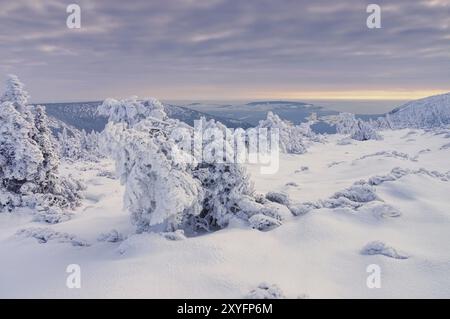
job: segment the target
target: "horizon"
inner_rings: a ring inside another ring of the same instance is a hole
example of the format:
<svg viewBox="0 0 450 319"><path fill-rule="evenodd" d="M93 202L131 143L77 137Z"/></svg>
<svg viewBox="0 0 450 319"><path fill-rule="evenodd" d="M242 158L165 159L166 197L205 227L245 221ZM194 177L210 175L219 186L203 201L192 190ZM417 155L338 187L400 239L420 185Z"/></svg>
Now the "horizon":
<svg viewBox="0 0 450 319"><path fill-rule="evenodd" d="M296 98L279 96L269 97L252 97L232 98L234 97L226 98L207 98L203 97L197 98L194 97L190 98L182 98L160 97L149 95L137 96L141 98L147 98L152 97L162 101L179 102L255 102L260 101L264 102L275 101L303 102L307 103L309 101L334 101L371 102L401 101L406 102L426 98L432 96L450 93L450 91L433 91L425 95L424 94L408 96L401 95L385 96L376 97L374 96L358 96L354 97L346 95L340 95L325 97L315 96L317 97L310 97L306 96L303 98ZM33 99L33 95L30 93L30 100L32 104L47 103L82 103L102 101L107 98L122 99L135 95L121 96L110 96L102 98L66 100L65 99L57 100L37 101Z"/></svg>
<svg viewBox="0 0 450 319"><path fill-rule="evenodd" d="M223 100L185 100L161 99L160 101L164 104L176 105L207 113L224 104L231 105L236 105L245 104L253 102L259 102L263 103L268 102L284 102L303 103L310 104L317 107L322 107L330 111L347 112L363 115L381 115L393 110L411 101L409 100L352 100L338 99L334 100L330 99L319 99L297 100L289 99L269 99L265 100L261 99ZM75 101L56 101L44 102L46 101L33 102L30 104L39 105L66 104L93 103L93 102L102 103L103 100L98 99L89 101L85 100ZM362 107L365 109L360 109Z"/></svg>

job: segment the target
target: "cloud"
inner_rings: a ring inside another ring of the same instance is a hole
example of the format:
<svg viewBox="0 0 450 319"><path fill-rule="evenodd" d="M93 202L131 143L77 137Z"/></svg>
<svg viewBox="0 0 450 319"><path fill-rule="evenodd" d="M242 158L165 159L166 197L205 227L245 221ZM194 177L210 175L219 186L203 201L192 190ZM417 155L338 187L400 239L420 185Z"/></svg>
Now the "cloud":
<svg viewBox="0 0 450 319"><path fill-rule="evenodd" d="M214 87L214 92L223 92L223 96L243 95L247 91L358 90L386 90L399 88L417 90L450 88L449 68L450 64L450 9L448 0L417 0L377 1L382 9L382 29L369 30L366 26L366 11L367 1L353 0L334 2L326 0L251 0L243 1L221 0L138 0L126 3L116 0L78 1L82 15L82 27L79 31L66 29L66 1L54 0L23 0L3 4L0 16L0 74L15 72L26 79L35 99L46 99L101 98L112 92L122 95L143 93L156 95L164 94L166 98L177 98L177 92L193 92L201 96L201 89ZM7 63L15 57L24 63ZM55 94L54 86L57 81L60 88Z"/></svg>

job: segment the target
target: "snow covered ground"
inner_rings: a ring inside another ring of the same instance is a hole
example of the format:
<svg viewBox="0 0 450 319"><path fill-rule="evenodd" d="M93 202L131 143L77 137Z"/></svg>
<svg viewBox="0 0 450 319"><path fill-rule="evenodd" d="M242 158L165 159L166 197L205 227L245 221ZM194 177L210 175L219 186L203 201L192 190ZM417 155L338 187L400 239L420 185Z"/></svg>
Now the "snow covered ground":
<svg viewBox="0 0 450 319"><path fill-rule="evenodd" d="M271 191L284 192L296 203L325 200L362 179L366 180L377 175L388 175L393 168L409 169L400 178L375 185L377 200L365 203L356 210L344 207L315 209L301 216L287 218L279 228L265 232L251 229L243 222L235 221L228 228L209 234L181 240L169 240L159 234L136 234L128 213L122 207L123 188L113 176L114 163L106 159L99 163L65 163L61 170L82 179L87 186L83 205L76 210L72 219L59 224L49 225L33 221L30 213L0 213L0 297L51 297L74 298L102 297L189 298L242 298L263 282L277 285L287 298L309 297L314 298L373 298L388 297L426 298L439 297L450 298L450 161L449 134L437 135L418 130L383 131L384 140L356 141L351 139L351 144L338 143L342 136L328 136L328 142L315 144L303 155L282 154L278 175L260 175L258 166L249 166L256 190L262 193ZM69 289L66 285L68 264L78 264L81 268L81 289ZM377 264L381 270L381 288L369 289L366 284L367 266ZM23 229L30 230L18 234Z"/></svg>

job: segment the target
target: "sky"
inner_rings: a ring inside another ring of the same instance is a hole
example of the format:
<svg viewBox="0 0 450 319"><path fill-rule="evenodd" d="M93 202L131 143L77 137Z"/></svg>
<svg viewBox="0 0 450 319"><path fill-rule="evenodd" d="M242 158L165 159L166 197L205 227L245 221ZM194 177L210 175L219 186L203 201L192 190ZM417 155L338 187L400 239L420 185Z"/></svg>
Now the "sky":
<svg viewBox="0 0 450 319"><path fill-rule="evenodd" d="M20 76L35 102L100 100L109 97L119 98L134 95L174 100L281 99L393 99L408 100L450 91L450 0L398 0L392 1L370 0L313 0L136 0L132 1L114 0L15 0L0 0L0 81L11 73ZM366 24L367 17L366 6L376 2L381 8L381 29L369 29ZM71 3L79 4L81 11L81 29L70 29L66 26L67 6Z"/></svg>

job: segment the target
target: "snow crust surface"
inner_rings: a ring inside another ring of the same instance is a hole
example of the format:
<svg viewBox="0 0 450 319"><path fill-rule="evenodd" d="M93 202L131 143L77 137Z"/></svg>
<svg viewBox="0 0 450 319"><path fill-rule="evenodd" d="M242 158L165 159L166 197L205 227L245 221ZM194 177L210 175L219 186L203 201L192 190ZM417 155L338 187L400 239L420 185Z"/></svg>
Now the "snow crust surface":
<svg viewBox="0 0 450 319"><path fill-rule="evenodd" d="M280 211L279 218L263 219L255 213L252 227L240 220L232 220L226 229L194 237L187 237L180 233L147 233L137 234L123 205L123 188L113 174L114 166L110 160L102 159L99 163L81 162L62 164L61 174L78 176L87 186L82 206L75 210L71 219L57 224L49 224L35 219L29 211L0 214L0 298L86 298L90 297L113 298L298 298L306 295L312 298L450 298L450 152L448 135L416 130L381 131L384 140L354 141L349 144L340 142L344 136L329 136L326 142L312 145L305 154L280 154L280 171L273 175L261 175L258 165L247 165L257 192L287 203L294 214L286 213L286 206L274 202ZM81 268L81 289L69 289L66 285L69 264L78 264ZM367 287L367 267L373 264L379 265L381 272L381 287L373 290Z"/></svg>

